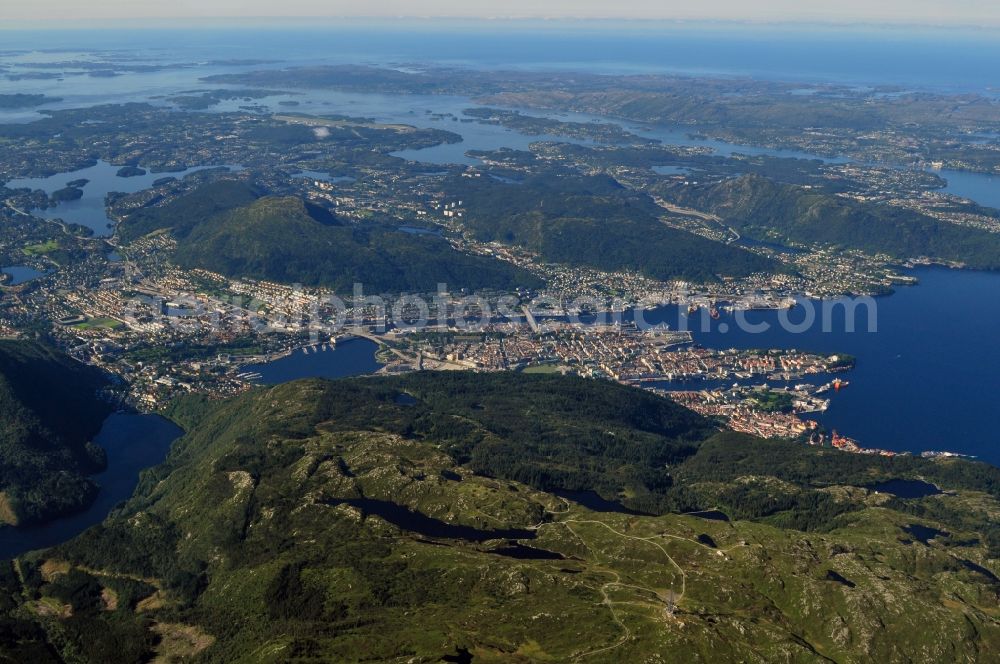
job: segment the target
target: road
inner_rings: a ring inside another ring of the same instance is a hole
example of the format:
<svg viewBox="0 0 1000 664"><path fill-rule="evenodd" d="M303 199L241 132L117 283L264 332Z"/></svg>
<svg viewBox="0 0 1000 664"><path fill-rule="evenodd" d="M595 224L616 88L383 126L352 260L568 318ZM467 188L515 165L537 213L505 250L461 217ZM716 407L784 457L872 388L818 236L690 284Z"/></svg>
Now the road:
<svg viewBox="0 0 1000 664"><path fill-rule="evenodd" d="M26 216L30 217L31 215L17 207L12 203L8 200L5 201L6 206L12 210L19 215Z"/></svg>
<svg viewBox="0 0 1000 664"><path fill-rule="evenodd" d="M717 224L731 236L726 242L726 244L732 244L741 240L741 235L733 228L725 223L722 219L715 215L688 208L679 207L672 204L659 197L655 197L654 200L659 206L668 212L679 215L697 218L709 222Z"/></svg>

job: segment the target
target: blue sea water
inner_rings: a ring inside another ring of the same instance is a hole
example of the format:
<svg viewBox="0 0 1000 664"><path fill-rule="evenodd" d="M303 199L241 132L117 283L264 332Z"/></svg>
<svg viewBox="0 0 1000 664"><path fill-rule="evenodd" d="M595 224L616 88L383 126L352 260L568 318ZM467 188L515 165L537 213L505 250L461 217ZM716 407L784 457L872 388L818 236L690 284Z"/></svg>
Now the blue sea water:
<svg viewBox="0 0 1000 664"><path fill-rule="evenodd" d="M1000 325L1000 274L931 267L913 270L920 285L900 288L894 295L875 298L872 309L862 306L856 310L854 331L849 331L844 306L831 307L832 315L824 317L822 304L814 302L816 323L806 326L806 308L801 306L791 312L768 311L745 311L746 321L753 325L768 324L763 332L745 331L733 316L724 312L717 322L702 316L684 323L677 307L667 307L647 313L649 323L666 322L676 329L683 323L692 331L695 341L708 348L783 348L830 354L846 353L856 357L856 368L842 376L851 385L830 396L832 406L824 413L810 417L868 446L903 451L943 450L972 455L1000 466L1000 437L991 416L1000 390L1000 346L995 342ZM696 380L685 389L702 389ZM785 316L792 327L783 326L781 318ZM824 331L823 320L829 322L829 331Z"/></svg>
<svg viewBox="0 0 1000 664"><path fill-rule="evenodd" d="M273 361L244 367L244 372L260 374L257 382L265 384L276 384L303 378L323 378L332 379L373 373L383 366L375 360L374 354L378 347L375 343L366 339L352 339L338 344L335 348L323 347L313 347L295 350L291 354Z"/></svg>
<svg viewBox="0 0 1000 664"><path fill-rule="evenodd" d="M1000 209L1000 175L991 175L950 170L942 170L935 172L947 181L946 192L972 200L982 205Z"/></svg>
<svg viewBox="0 0 1000 664"><path fill-rule="evenodd" d="M111 234L113 223L106 212L105 199L109 192L134 193L148 188L157 180L168 177L181 179L187 175L210 167L194 167L180 171L155 173L149 172L143 175L130 177L120 177L116 175L119 167L100 160L93 166L70 172L66 172L46 177L11 179L3 185L10 189L26 188L33 190L41 190L50 195L75 180L89 180L82 186L83 196L79 199L62 202L54 207L31 211L35 215L50 219L58 219L90 228L97 237L107 236ZM239 168L226 166L232 171Z"/></svg>
<svg viewBox="0 0 1000 664"><path fill-rule="evenodd" d="M282 61L376 63L433 63L473 67L576 70L615 73L669 72L754 77L800 81L986 91L1000 87L1000 41L996 31L895 28L792 27L651 23L616 24L610 27L588 22L525 22L451 23L410 21L371 23L347 22L318 22L310 26L196 27L192 29L114 29L43 31L33 30L5 31L5 50L52 48L69 51L128 49L170 55L182 62L228 58L271 58Z"/></svg>
<svg viewBox="0 0 1000 664"><path fill-rule="evenodd" d="M20 285L44 275L45 272L26 266L8 266L0 269L4 274L10 275L10 285Z"/></svg>

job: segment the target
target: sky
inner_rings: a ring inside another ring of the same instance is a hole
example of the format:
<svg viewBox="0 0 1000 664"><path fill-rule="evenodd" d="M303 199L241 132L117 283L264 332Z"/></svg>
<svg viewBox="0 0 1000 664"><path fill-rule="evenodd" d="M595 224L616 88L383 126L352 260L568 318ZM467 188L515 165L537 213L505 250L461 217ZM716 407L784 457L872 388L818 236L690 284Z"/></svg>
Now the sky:
<svg viewBox="0 0 1000 664"><path fill-rule="evenodd" d="M120 20L133 21L200 18L305 17L352 17L385 18L406 17L487 19L518 18L591 18L779 22L897 24L910 25L1000 27L1000 2L993 0L612 0L367 0L213 0L0 0L0 26L15 27L18 22L59 22Z"/></svg>

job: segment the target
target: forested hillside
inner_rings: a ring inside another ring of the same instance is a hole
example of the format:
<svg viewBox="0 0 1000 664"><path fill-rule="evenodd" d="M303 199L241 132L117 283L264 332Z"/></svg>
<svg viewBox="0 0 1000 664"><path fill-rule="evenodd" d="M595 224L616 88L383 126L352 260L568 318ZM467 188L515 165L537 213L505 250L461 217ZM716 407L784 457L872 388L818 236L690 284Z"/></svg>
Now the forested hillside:
<svg viewBox="0 0 1000 664"><path fill-rule="evenodd" d="M954 225L911 210L882 204L862 203L799 186L782 184L760 176L750 175L713 184L690 186L676 185L664 191L665 196L680 205L716 214L751 237L792 241L804 244L816 243L891 255L900 259L925 257L962 263L979 269L1000 269L1000 235L983 230Z"/></svg>
<svg viewBox="0 0 1000 664"><path fill-rule="evenodd" d="M664 225L658 218L663 213L648 195L627 190L609 177L569 175L555 171L530 177L519 183L499 183L488 179L456 178L446 187L449 195L463 202L467 212L463 222L479 239L517 245L538 253L547 261L589 266L608 271L633 270L657 279L685 278L702 281L715 281L721 276L745 276L754 272L781 269L773 261L737 247L733 247Z"/></svg>
<svg viewBox="0 0 1000 664"><path fill-rule="evenodd" d="M132 238L160 229L169 229L178 243L175 258L181 266L203 268L237 278L246 277L330 288L349 293L356 282L362 284L367 292L434 292L440 282L455 288L511 290L517 287L538 287L543 283L527 271L495 259L461 253L439 236L404 233L394 226L377 224L346 224L325 209L295 197L267 197L246 183L221 181L200 188L165 205L139 211L120 226L123 237Z"/></svg>
<svg viewBox="0 0 1000 664"><path fill-rule="evenodd" d="M101 470L106 462L103 450L91 442L112 408L98 397L98 391L107 384L106 378L98 371L44 346L29 342L2 340L0 344L0 523L17 524L33 523L85 507L94 497L97 487L87 476Z"/></svg>
<svg viewBox="0 0 1000 664"><path fill-rule="evenodd" d="M976 463L874 458L720 433L712 423L662 398L614 384L576 378L516 374L421 373L398 377L287 383L216 403L196 395L176 402L167 413L190 428L163 465L145 473L134 497L105 522L65 544L0 568L0 652L13 660L129 662L191 658L201 661L567 661L622 662L657 656L658 661L975 661L1000 646L996 553L983 543L990 513L998 509L996 469ZM867 488L875 480L919 475L937 480L949 492L921 499L902 500ZM683 499L688 510L716 508L728 513L676 514ZM615 499L661 516L625 510ZM903 610L919 597L921 611Z"/></svg>

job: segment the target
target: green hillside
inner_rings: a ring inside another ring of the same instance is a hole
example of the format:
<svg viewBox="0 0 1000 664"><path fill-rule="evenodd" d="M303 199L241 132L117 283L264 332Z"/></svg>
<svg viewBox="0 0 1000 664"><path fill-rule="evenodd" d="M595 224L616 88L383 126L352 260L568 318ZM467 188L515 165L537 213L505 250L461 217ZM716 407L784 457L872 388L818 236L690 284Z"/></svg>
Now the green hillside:
<svg viewBox="0 0 1000 664"><path fill-rule="evenodd" d="M983 230L958 226L913 211L886 205L857 202L798 186L782 184L760 176L750 175L714 184L694 186L675 186L664 191L664 196L681 205L716 214L750 236L765 239L783 239L807 244L818 243L891 255L901 259L924 257L964 263L971 267L983 269L1000 269L1000 235Z"/></svg>
<svg viewBox="0 0 1000 664"><path fill-rule="evenodd" d="M479 239L518 245L538 253L547 261L589 266L608 271L633 270L658 279L684 278L710 282L721 276L745 276L756 271L774 271L779 269L775 262L747 251L666 226L659 219L663 212L648 196L627 190L609 177L542 173L515 184L503 184L489 179L455 178L448 187L449 195L462 201L468 212L463 222Z"/></svg>
<svg viewBox="0 0 1000 664"><path fill-rule="evenodd" d="M157 230L169 228L179 237L183 238L200 225L216 215L252 203L263 195L262 191L242 181L220 180L200 187L184 195L161 206L144 208L133 213L117 227L117 234L125 241L130 241Z"/></svg>
<svg viewBox="0 0 1000 664"><path fill-rule="evenodd" d="M60 547L27 556L0 571L0 652L14 661L100 661L303 662L307 661L646 662L985 661L999 646L997 559L983 531L997 510L998 470L976 463L874 458L720 433L703 418L647 393L600 381L523 374L421 373L403 377L293 382L216 403L194 395L175 404L170 415L190 428L163 465L144 474L134 497L103 524ZM585 488L590 482L606 497L662 513L650 498L689 502L690 509L722 508L733 522L664 512L659 516L587 508L557 490ZM879 478L933 476L947 493L906 502L862 487Z"/></svg>
<svg viewBox="0 0 1000 664"><path fill-rule="evenodd" d="M161 228L170 228L178 242L175 257L180 266L204 268L233 277L245 277L331 288L349 292L355 283L361 283L367 292L435 291L439 282L454 288L512 290L517 287L539 287L541 281L521 268L491 258L462 254L438 236L407 234L393 227L376 224L346 225L324 209L295 197L261 197L260 192L246 183L222 181L205 186L162 207L145 209L135 214L119 228L123 238L134 238Z"/></svg>
<svg viewBox="0 0 1000 664"><path fill-rule="evenodd" d="M90 442L111 410L110 406L98 398L97 391L107 384L102 374L46 347L34 343L0 340L0 523L25 524L36 522L85 507L94 497L97 487L87 476L101 470L105 463L104 451Z"/></svg>

